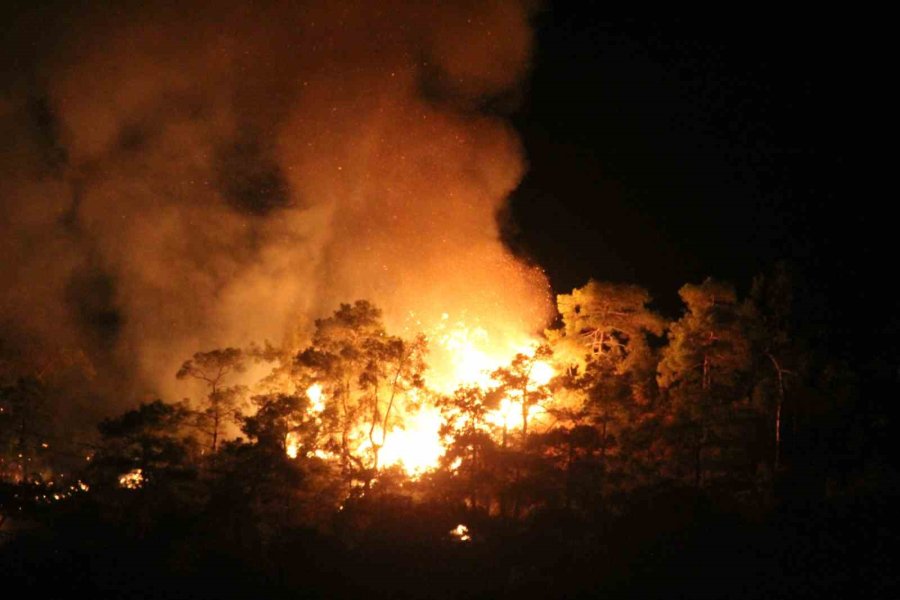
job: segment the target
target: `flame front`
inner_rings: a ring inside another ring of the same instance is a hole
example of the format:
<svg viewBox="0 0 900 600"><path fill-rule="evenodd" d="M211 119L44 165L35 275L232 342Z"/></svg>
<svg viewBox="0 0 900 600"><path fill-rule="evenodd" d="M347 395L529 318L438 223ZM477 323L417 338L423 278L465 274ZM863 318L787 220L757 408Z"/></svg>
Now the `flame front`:
<svg viewBox="0 0 900 600"><path fill-rule="evenodd" d="M441 436L443 416L438 406L425 399L450 394L461 386L474 386L486 392L500 385L491 375L499 368L509 365L511 360L518 355L534 357L538 341L523 335L499 343L492 340L487 330L479 326L468 327L463 321L451 322L446 312L430 337L429 368L426 375L431 394L410 393L395 411L401 416L399 424L389 427L387 431L373 431L368 425L359 425L348 437L354 456L367 456L377 450L377 468L399 466L411 478L416 478L429 471L437 468L446 451L447 440ZM523 427L522 390L508 392L500 401L498 407L486 413L485 422L510 433ZM537 358L531 365L525 391L529 393L549 382L555 374L552 364ZM309 401L308 416L318 418L329 402L322 385L317 383L308 387L305 392ZM538 422L546 412L539 402L528 407L524 418L528 423ZM300 453L299 439L290 432L285 440L285 449L288 456L295 459ZM327 459L336 457L327 452L317 451L314 455Z"/></svg>
<svg viewBox="0 0 900 600"><path fill-rule="evenodd" d="M403 427L395 427L385 437L379 456L381 464L385 466L399 465L411 477L417 476L429 470L436 468L445 450L440 434L441 420L440 411L435 407L426 405L404 422Z"/></svg>
<svg viewBox="0 0 900 600"><path fill-rule="evenodd" d="M310 410L314 413L320 413L325 409L325 405L323 397L323 389L321 385L317 383L310 386L306 391L306 395L310 402Z"/></svg>
<svg viewBox="0 0 900 600"><path fill-rule="evenodd" d="M449 316L445 312L440 322L429 337L431 344L429 358L431 368L428 374L429 386L442 393L451 393L461 385L472 385L486 389L495 384L491 376L493 371L508 364L515 355L521 353L532 356L537 342L529 335L504 335L504 341L491 336L487 329L479 325L467 325L464 321L450 322ZM552 367L543 362L540 371L542 378L546 377L545 384L553 374Z"/></svg>

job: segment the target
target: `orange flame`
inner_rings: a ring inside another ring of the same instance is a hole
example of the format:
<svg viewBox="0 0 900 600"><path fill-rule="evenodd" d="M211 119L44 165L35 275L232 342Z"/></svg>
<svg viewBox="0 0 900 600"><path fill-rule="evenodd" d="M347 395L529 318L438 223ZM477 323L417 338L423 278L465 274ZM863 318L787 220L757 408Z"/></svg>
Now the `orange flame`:
<svg viewBox="0 0 900 600"><path fill-rule="evenodd" d="M136 468L119 476L118 481L120 487L132 490L138 489L143 486L145 479L141 468Z"/></svg>
<svg viewBox="0 0 900 600"><path fill-rule="evenodd" d="M494 370L508 364L516 354L534 355L537 344L526 336L499 344L493 344L486 330L479 327L467 327L462 321L451 323L447 314L430 339L432 348L430 369L426 379L437 393L450 393L461 385L474 385L486 390L499 384L490 376ZM405 415L402 423L381 434L380 442L377 438L379 467L400 466L410 478L415 478L437 467L446 450L446 442L440 434L442 415L437 406L427 404L401 407L399 413ZM522 429L522 400L512 393L501 400L499 407L487 414L486 419L490 424L510 430ZM547 361L539 360L533 364L527 389L530 391L547 384L555 374L553 367ZM373 441L368 427L361 424L349 437L355 454L361 456L372 452ZM314 384L305 390L310 402L309 415L317 415L325 409L327 399L320 384ZM293 459L299 454L299 441L291 432L286 439L286 453ZM546 413L541 405L529 406L526 417L529 423ZM418 402L421 398L411 393L410 402ZM316 452L322 458L331 458L328 453Z"/></svg>

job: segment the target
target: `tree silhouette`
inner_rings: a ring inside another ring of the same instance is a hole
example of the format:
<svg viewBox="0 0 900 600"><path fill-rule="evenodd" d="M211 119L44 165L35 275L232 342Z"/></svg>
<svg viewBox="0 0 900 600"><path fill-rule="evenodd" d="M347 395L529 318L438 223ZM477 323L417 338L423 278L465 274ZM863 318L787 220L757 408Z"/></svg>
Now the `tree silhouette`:
<svg viewBox="0 0 900 600"><path fill-rule="evenodd" d="M411 342L387 334L381 319L381 311L368 301L357 301L353 305L344 304L328 318L317 320L311 345L299 352L294 359L295 380L301 389L316 384L321 386L326 403L322 416L325 432L331 435L336 445L348 481L359 478L368 483L379 468L379 453L395 423L399 422L405 408L414 408L413 393L423 388L424 359L426 344L422 336Z"/></svg>
<svg viewBox="0 0 900 600"><path fill-rule="evenodd" d="M571 363L566 376L559 379L560 393L575 394L579 409L566 411L561 421L571 423L572 441L582 442L593 451L577 461L584 480L587 470L594 470L590 479L596 488L596 497L592 502L602 503L614 479L619 480L619 488L634 480L634 471L641 454L638 431L645 427L655 408L654 402L658 394L655 378L659 355L652 344L665 330L665 321L648 307L651 300L649 293L635 285L591 281L569 294L557 296L562 327L547 332L556 353ZM553 440L569 443L568 432L560 432ZM587 424L596 428L596 435L588 435ZM623 446L627 440L631 444L628 453ZM575 429L582 432L574 437Z"/></svg>
<svg viewBox="0 0 900 600"><path fill-rule="evenodd" d="M601 282L591 280L583 287L574 289L571 294L557 296L557 306L562 319L562 327L551 332L551 340L555 341L554 348L563 353L564 349L579 359L585 357L589 360L607 360L619 371L626 371L642 359L647 350L647 335L661 336L666 324L660 316L648 308L651 299L647 290L635 285Z"/></svg>
<svg viewBox="0 0 900 600"><path fill-rule="evenodd" d="M497 395L488 394L483 388L476 386L461 386L451 395L443 396L437 400L443 416L441 435L449 440L444 458L444 464L456 473L465 473L465 493L470 507L476 509L487 501L487 496L491 493L492 468L497 449L491 433L495 429L486 418L489 411L497 408Z"/></svg>
<svg viewBox="0 0 900 600"><path fill-rule="evenodd" d="M50 414L46 399L46 389L36 378L19 378L14 383L0 388L0 479L11 478L20 482L36 477L39 470L37 462L40 449L47 446L44 441L49 422Z"/></svg>
<svg viewBox="0 0 900 600"><path fill-rule="evenodd" d="M743 426L752 415L749 397L752 356L744 320L733 287L708 279L699 285L687 284L678 291L686 306L685 315L670 326L668 345L663 351L658 380L671 402L673 420L670 432L683 439L691 447L694 485L699 488L710 465L704 464L704 451L709 450L721 460L730 458L741 460L732 453L738 450Z"/></svg>
<svg viewBox="0 0 900 600"><path fill-rule="evenodd" d="M552 351L549 345L543 344L536 348L532 354L520 353L516 354L508 366L498 368L491 373L491 378L497 382L491 393L520 403L522 433L523 437L528 435L529 416L532 408L550 397L551 393L547 383L536 379L534 371L535 367L539 362L549 360L552 356ZM503 432L503 445L506 447L507 427L504 423Z"/></svg>
<svg viewBox="0 0 900 600"><path fill-rule="evenodd" d="M176 374L177 379L193 378L205 382L209 390L204 408L201 412L201 426L209 436L211 453L215 456L223 426L228 422L237 422L244 391L242 387L224 385L230 375L243 372L245 368L243 352L237 348L227 348L195 353L192 358L184 362Z"/></svg>

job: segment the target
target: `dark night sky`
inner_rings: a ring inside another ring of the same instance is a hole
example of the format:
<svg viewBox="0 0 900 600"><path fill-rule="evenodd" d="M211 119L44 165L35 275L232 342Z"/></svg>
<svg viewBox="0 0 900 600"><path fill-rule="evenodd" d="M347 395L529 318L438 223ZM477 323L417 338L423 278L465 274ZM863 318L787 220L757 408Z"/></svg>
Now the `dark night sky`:
<svg viewBox="0 0 900 600"><path fill-rule="evenodd" d="M893 256L890 228L881 197L864 190L856 168L865 113L873 108L862 41L869 31L845 15L811 17L807 14L709 15L704 19L672 18L611 19L587 3L560 3L548 5L538 16L537 52L530 87L514 122L524 138L531 170L513 198L512 210L517 229L510 234L513 245L546 268L555 290L562 292L593 278L636 282L648 287L664 311L678 310L677 288L710 276L732 280L745 291L753 275L789 258L806 283L810 298L807 317L827 321L837 351L853 352L867 343L879 328L896 331L895 304L872 279L873 265ZM889 332L880 331L877 341L892 345Z"/></svg>

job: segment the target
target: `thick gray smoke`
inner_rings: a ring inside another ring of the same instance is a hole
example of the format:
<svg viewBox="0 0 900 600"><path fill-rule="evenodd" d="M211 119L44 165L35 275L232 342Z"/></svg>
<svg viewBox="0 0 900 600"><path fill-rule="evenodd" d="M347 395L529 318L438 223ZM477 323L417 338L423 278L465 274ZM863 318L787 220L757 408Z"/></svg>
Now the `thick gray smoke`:
<svg viewBox="0 0 900 600"><path fill-rule="evenodd" d="M524 163L518 137L501 117L482 109L514 94L528 68L532 40L528 6L516 2L326 1L319 2L249 3L167 3L165 8L48 9L17 14L4 61L0 115L0 246L2 250L0 352L4 370L80 365L93 372L97 393L127 403L146 394L179 395L173 375L181 361L197 350L266 340L281 344L308 329L310 319L330 312L338 302L366 298L381 306L394 329L420 322L426 329L447 313L498 330L534 331L544 324L549 304L544 274L517 261L501 243L495 216L522 176Z"/></svg>

